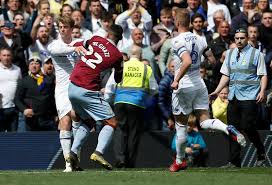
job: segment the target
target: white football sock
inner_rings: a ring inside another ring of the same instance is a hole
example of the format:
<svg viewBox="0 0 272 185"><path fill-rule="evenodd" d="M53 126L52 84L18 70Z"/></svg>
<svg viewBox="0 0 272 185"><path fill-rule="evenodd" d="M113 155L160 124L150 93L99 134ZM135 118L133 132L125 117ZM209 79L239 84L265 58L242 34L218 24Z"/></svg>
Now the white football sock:
<svg viewBox="0 0 272 185"><path fill-rule="evenodd" d="M228 136L229 134L227 130L227 125L223 123L223 122L218 119L208 119L200 123L201 128L205 129L209 129L218 130L223 132L227 134Z"/></svg>
<svg viewBox="0 0 272 185"><path fill-rule="evenodd" d="M182 124L177 123L175 124L176 132L176 136L177 134L176 139L176 163L178 164L182 163L182 161L185 156L185 151L187 136L187 127L186 125L182 125Z"/></svg>
<svg viewBox="0 0 272 185"><path fill-rule="evenodd" d="M69 157L71 146L71 140L72 136L71 131L61 130L60 129L59 139L60 137L60 142L62 147L63 153L64 158L67 159L68 155Z"/></svg>
<svg viewBox="0 0 272 185"><path fill-rule="evenodd" d="M112 139L114 131L114 128L108 125L105 125L100 132L98 137L98 141L96 149L96 151L100 152L102 155L104 152L104 151L106 148L110 143Z"/></svg>

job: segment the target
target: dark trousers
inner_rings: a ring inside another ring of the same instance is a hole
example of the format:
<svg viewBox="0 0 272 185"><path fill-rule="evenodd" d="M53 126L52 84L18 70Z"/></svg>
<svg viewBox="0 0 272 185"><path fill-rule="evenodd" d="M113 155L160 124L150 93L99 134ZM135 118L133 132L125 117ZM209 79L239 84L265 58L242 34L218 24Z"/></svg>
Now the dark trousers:
<svg viewBox="0 0 272 185"><path fill-rule="evenodd" d="M25 117L26 129L28 131L52 131L57 130L57 125L54 119L54 116L50 115L51 116L47 115L35 115L31 118Z"/></svg>
<svg viewBox="0 0 272 185"><path fill-rule="evenodd" d="M117 119L120 125L116 128L114 142L114 149L115 155L117 162L124 162L126 167L132 168L135 167L135 164L138 150L137 152L140 137L143 129L144 121L144 109L133 105L123 103L117 104L116 104L114 108Z"/></svg>
<svg viewBox="0 0 272 185"><path fill-rule="evenodd" d="M8 108L0 109L0 130L1 132L8 131L16 132L18 127L18 111L14 108L16 107L11 107L13 108Z"/></svg>
<svg viewBox="0 0 272 185"><path fill-rule="evenodd" d="M227 112L228 123L234 125L239 131L247 136L249 140L253 143L257 150L257 154L259 159L261 159L264 155L265 151L264 146L257 131L257 127L258 105L255 100L240 101L235 98L234 100L229 101ZM240 156L241 148L239 144L231 139L230 140L230 162L239 167L241 166L241 158Z"/></svg>

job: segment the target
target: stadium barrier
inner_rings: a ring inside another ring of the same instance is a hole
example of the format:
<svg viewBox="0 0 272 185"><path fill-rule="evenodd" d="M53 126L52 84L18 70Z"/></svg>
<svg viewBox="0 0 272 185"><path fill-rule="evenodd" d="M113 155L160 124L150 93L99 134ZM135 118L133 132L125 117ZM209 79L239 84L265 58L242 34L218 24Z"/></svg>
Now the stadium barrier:
<svg viewBox="0 0 272 185"><path fill-rule="evenodd" d="M15 170L52 169L64 169L64 162L60 145L58 132L26 132L24 133L0 133L0 170ZM174 154L170 147L174 132L165 132L155 131L153 132L144 133L139 144L139 150L136 163L136 167L141 168L146 168L167 167L171 164ZM226 164L229 156L229 146L227 136L220 132L201 131L208 148L208 156L206 162L207 166L212 167L218 167ZM98 133L91 133L81 152L81 166L86 169L91 168L97 168L101 167L90 162L89 155L94 151L97 141ZM245 167L250 167L255 166L256 160L256 149L252 144L248 143L247 147L244 148L242 153L243 157L242 164ZM260 131L261 137L265 145L267 158L266 165L268 166L272 166L272 135L270 131ZM109 160L113 165L115 162L112 146L111 144L105 154L105 158Z"/></svg>

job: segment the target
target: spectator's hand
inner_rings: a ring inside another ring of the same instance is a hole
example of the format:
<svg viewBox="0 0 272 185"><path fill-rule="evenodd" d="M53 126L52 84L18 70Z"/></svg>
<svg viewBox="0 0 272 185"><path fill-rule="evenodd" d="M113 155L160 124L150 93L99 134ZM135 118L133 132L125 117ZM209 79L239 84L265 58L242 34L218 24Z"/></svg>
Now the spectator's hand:
<svg viewBox="0 0 272 185"><path fill-rule="evenodd" d="M168 127L170 130L174 130L175 126L175 123L170 117L167 122L168 126Z"/></svg>
<svg viewBox="0 0 272 185"><path fill-rule="evenodd" d="M31 118L34 114L32 109L25 109L24 111L24 115L27 117Z"/></svg>
<svg viewBox="0 0 272 185"><path fill-rule="evenodd" d="M257 96L256 101L257 99L257 103L260 103L264 101L265 99L265 92L260 91L260 92Z"/></svg>
<svg viewBox="0 0 272 185"><path fill-rule="evenodd" d="M208 26L209 25L207 21L205 21L203 25L203 28L207 28Z"/></svg>
<svg viewBox="0 0 272 185"><path fill-rule="evenodd" d="M100 91L103 95L105 92L105 88L101 88Z"/></svg>
<svg viewBox="0 0 272 185"><path fill-rule="evenodd" d="M30 7L34 9L35 9L39 1L37 0L31 0L29 3Z"/></svg>
<svg viewBox="0 0 272 185"><path fill-rule="evenodd" d="M212 96L217 96L218 93L215 91L209 94L209 98L214 97Z"/></svg>
<svg viewBox="0 0 272 185"><path fill-rule="evenodd" d="M253 17L259 12L255 9L251 9L253 10L248 10L248 22L251 23L252 23L252 21Z"/></svg>
<svg viewBox="0 0 272 185"><path fill-rule="evenodd" d="M185 149L185 153L190 154L194 153L193 152L192 148L190 147L186 147Z"/></svg>
<svg viewBox="0 0 272 185"><path fill-rule="evenodd" d="M42 15L38 15L36 19L35 20L34 25L36 25L36 26L40 24L42 22L43 18L43 16Z"/></svg>
<svg viewBox="0 0 272 185"><path fill-rule="evenodd" d="M171 83L171 87L173 90L177 90L179 85L179 82L178 82L174 80L172 84Z"/></svg>
<svg viewBox="0 0 272 185"><path fill-rule="evenodd" d="M76 51L78 55L84 54L83 55L87 54L87 50L82 46L79 46L75 48L75 53Z"/></svg>
<svg viewBox="0 0 272 185"><path fill-rule="evenodd" d="M136 11L139 5L139 1L137 0L131 0L132 6L132 12Z"/></svg>

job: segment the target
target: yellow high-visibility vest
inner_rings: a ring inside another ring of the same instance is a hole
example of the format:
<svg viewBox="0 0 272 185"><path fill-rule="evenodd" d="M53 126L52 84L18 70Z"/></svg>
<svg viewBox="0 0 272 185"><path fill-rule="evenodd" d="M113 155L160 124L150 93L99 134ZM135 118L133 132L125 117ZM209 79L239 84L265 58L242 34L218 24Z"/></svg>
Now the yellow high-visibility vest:
<svg viewBox="0 0 272 185"><path fill-rule="evenodd" d="M152 70L151 67L146 65L137 59L135 58L133 58L128 61L124 63L123 72L123 77L122 82L118 84L119 89L120 88L124 88L143 89L149 89L149 80L152 74Z"/></svg>

